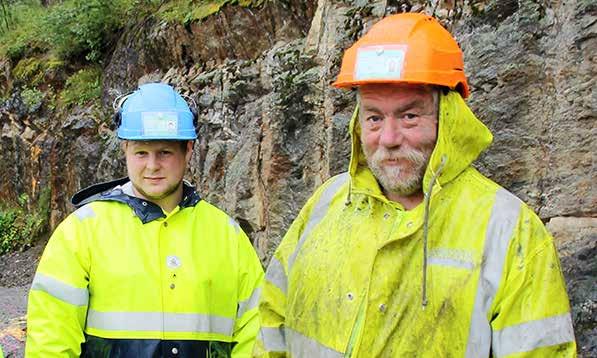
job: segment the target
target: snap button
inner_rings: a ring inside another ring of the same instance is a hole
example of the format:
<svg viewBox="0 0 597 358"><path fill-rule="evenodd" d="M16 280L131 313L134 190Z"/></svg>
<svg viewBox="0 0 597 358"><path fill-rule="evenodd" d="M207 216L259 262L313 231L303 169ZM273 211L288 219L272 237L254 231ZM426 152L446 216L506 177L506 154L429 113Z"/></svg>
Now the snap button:
<svg viewBox="0 0 597 358"><path fill-rule="evenodd" d="M385 220L389 219L390 215L388 212L386 212L383 217L384 217Z"/></svg>
<svg viewBox="0 0 597 358"><path fill-rule="evenodd" d="M383 313L386 311L386 305L382 303L382 304L379 305L379 311Z"/></svg>
<svg viewBox="0 0 597 358"><path fill-rule="evenodd" d="M406 226L408 227L406 228L411 228L413 226L413 222L411 221L409 221Z"/></svg>
<svg viewBox="0 0 597 358"><path fill-rule="evenodd" d="M171 283L170 286L171 289L174 289L175 288L175 284L173 283Z"/></svg>
<svg viewBox="0 0 597 358"><path fill-rule="evenodd" d="M148 205L147 202L143 201L142 204L142 206L147 206Z"/></svg>
<svg viewBox="0 0 597 358"><path fill-rule="evenodd" d="M353 293L349 292L347 295L347 297L349 300L353 300L354 296Z"/></svg>
<svg viewBox="0 0 597 358"><path fill-rule="evenodd" d="M164 227L168 227L168 222L164 222L163 226L164 224Z"/></svg>
<svg viewBox="0 0 597 358"><path fill-rule="evenodd" d="M171 351L172 353L172 354L176 355L178 354L178 350L175 346L174 349L173 347Z"/></svg>

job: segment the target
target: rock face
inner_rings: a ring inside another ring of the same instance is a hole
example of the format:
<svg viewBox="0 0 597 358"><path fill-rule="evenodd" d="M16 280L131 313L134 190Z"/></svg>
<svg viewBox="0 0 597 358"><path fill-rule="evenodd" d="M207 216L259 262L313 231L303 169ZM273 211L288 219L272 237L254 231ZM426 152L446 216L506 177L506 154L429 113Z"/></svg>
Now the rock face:
<svg viewBox="0 0 597 358"><path fill-rule="evenodd" d="M204 198L230 213L249 235L265 264L286 230L312 191L327 178L346 169L349 155L348 122L354 106L354 93L335 90L330 85L339 69L342 52L382 16L404 10L434 12L456 36L465 53L466 70L472 90L469 106L494 131L494 144L477 162L479 169L530 204L551 229L561 250L562 262L570 292L581 355L597 356L595 316L595 258L597 197L594 185L596 138L597 6L593 1L539 2L530 0L510 1L470 1L465 5L452 1L301 1L267 2L259 9L241 9L230 6L204 20L187 26L167 24L151 20L132 25L123 32L104 70L103 108L77 108L59 115L43 108L28 114L17 92L1 109L1 147L5 158L0 165L0 194L4 201L15 200L23 191L35 198L41 187L51 187L54 226L72 209L66 202L70 195L83 186L125 174L117 141L106 125L114 96L134 89L139 82L159 80L172 84L196 100L200 114L200 131L188 178L197 184Z"/></svg>

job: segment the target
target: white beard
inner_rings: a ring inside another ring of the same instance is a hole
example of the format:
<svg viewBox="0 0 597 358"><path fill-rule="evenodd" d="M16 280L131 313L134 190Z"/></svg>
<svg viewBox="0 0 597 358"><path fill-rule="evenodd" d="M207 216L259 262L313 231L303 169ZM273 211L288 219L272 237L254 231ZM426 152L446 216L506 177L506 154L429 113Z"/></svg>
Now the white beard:
<svg viewBox="0 0 597 358"><path fill-rule="evenodd" d="M392 150L379 146L375 152L371 153L363 145L363 150L365 154L369 168L373 173L377 180L384 190L402 196L408 196L416 193L422 190L422 182L427 164L433 150L433 147L420 150L402 147L399 149ZM388 159L399 160L401 164L390 166L383 164L383 161Z"/></svg>

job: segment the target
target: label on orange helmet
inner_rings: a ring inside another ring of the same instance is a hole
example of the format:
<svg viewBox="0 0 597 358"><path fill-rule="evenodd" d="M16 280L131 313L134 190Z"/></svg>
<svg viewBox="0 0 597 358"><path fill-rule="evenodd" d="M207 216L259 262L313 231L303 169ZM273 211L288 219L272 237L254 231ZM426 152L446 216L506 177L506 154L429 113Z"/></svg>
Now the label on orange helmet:
<svg viewBox="0 0 597 358"><path fill-rule="evenodd" d="M354 78L358 81L365 80L388 79L401 79L407 45L376 45L374 46L365 46L357 49Z"/></svg>
<svg viewBox="0 0 597 358"><path fill-rule="evenodd" d="M176 112L143 112L142 116L143 134L149 136L172 135L176 135L178 132L178 116Z"/></svg>

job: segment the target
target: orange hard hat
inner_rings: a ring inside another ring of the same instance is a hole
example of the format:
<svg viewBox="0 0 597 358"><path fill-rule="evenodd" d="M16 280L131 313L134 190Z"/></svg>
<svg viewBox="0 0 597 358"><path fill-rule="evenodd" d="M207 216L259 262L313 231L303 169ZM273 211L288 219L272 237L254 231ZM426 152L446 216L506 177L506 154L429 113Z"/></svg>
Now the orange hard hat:
<svg viewBox="0 0 597 358"><path fill-rule="evenodd" d="M469 94L469 89L464 71L463 54L456 41L446 29L433 17L420 13L403 13L386 17L374 25L367 33L345 52L337 80L333 85L339 88L353 87L366 84L381 83L404 83L427 84L445 86L458 91L465 99Z"/></svg>

